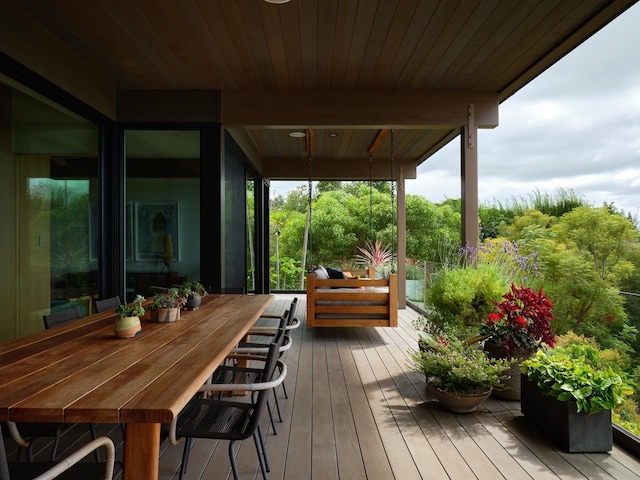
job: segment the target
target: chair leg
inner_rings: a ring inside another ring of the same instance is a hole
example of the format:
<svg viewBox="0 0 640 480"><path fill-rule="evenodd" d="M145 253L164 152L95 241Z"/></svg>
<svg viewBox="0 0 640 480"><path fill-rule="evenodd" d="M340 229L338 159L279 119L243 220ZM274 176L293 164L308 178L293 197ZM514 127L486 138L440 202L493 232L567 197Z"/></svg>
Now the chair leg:
<svg viewBox="0 0 640 480"><path fill-rule="evenodd" d="M265 469L268 473L270 470L270 466L266 450L265 441L263 436L261 427L258 424L257 428L257 432L261 447L262 451L262 457L264 460Z"/></svg>
<svg viewBox="0 0 640 480"><path fill-rule="evenodd" d="M182 462L181 466L179 479L182 480L183 476L186 472L187 465L188 461L189 453L191 447L192 439L191 437L187 437L186 439L185 437L185 444L183 452Z"/></svg>
<svg viewBox="0 0 640 480"><path fill-rule="evenodd" d="M239 478L236 461L235 460L234 450L233 449L235 441L230 441L228 449L230 461L233 473L234 479L235 480L239 480Z"/></svg>
<svg viewBox="0 0 640 480"><path fill-rule="evenodd" d="M278 415L278 417L281 424L283 421L283 420L280 407L279 402L277 395L277 391L274 387L274 390L273 390L276 408Z"/></svg>
<svg viewBox="0 0 640 480"><path fill-rule="evenodd" d="M91 423L89 424L91 439L94 440L97 438L96 425L95 423ZM96 449L94 452L94 456L97 463L100 463L101 460L100 455L100 449Z"/></svg>
<svg viewBox="0 0 640 480"><path fill-rule="evenodd" d="M55 457L56 457L60 439L60 435L56 435L53 446L51 456L51 460L52 462L55 461Z"/></svg>
<svg viewBox="0 0 640 480"><path fill-rule="evenodd" d="M275 422L273 417L272 408L270 404L271 403L267 401L267 410L269 415L270 421L273 431L274 435L277 435L277 432Z"/></svg>
<svg viewBox="0 0 640 480"><path fill-rule="evenodd" d="M253 435L254 442L259 462L263 480L267 480L267 468L265 465L265 460L263 455L264 451L261 448L262 438L259 439L255 436L259 433L256 431Z"/></svg>
<svg viewBox="0 0 640 480"><path fill-rule="evenodd" d="M288 395L285 384L283 381L281 385L285 399L287 399L289 398Z"/></svg>

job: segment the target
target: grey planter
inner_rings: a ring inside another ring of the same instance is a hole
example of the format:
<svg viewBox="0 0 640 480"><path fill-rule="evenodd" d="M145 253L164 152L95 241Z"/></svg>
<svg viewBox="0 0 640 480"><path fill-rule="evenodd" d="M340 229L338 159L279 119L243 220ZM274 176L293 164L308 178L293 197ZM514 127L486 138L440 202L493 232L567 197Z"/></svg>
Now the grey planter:
<svg viewBox="0 0 640 480"><path fill-rule="evenodd" d="M611 419L611 411L607 410L591 415L582 412L578 414L575 402L563 402L551 397L547 397L542 394L535 383L529 381L523 373L521 380L521 409L526 418L536 425L549 436L565 451L571 453L607 452L612 451L613 441L613 431Z"/></svg>

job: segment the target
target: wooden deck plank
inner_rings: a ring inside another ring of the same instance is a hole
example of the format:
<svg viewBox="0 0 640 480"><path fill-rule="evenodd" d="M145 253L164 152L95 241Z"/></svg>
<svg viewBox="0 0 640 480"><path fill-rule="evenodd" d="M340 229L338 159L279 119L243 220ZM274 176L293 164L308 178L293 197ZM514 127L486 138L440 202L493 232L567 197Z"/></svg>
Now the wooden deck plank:
<svg viewBox="0 0 640 480"><path fill-rule="evenodd" d="M326 347L325 343L330 343L332 338L326 338L333 332L324 332L313 330L313 348L312 352L313 362L312 374L313 382L313 405L311 410L313 435L312 446L312 477L330 480L338 478L336 447L336 441L333 427L332 404L331 393L329 385L329 377ZM336 374L335 369L332 373Z"/></svg>
<svg viewBox="0 0 640 480"><path fill-rule="evenodd" d="M352 329L353 335L354 355L367 397L369 401L374 418L377 424L384 447L395 478L408 479L421 478L414 461L404 441L392 414L391 409L385 397L383 386L379 384L376 374L387 376L386 369L376 354L374 349L367 337L366 329ZM359 349L356 342L360 343Z"/></svg>
<svg viewBox="0 0 640 480"><path fill-rule="evenodd" d="M373 415L366 394L351 346L350 346L347 334L353 329L340 329L336 333L341 345L340 355L348 396L357 436L359 440L361 456L357 461L362 461L368 480L381 480L392 478L392 473L380 435Z"/></svg>

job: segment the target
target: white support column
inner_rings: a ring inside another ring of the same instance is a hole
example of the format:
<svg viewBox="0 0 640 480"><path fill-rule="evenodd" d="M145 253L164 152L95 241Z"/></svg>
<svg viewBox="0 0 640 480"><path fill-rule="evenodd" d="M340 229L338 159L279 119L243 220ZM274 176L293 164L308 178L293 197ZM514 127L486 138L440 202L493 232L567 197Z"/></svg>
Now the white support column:
<svg viewBox="0 0 640 480"><path fill-rule="evenodd" d="M477 128L475 124L474 111L474 104L469 104L468 109L468 120L467 125L462 128L461 137L461 197L462 219L462 245L477 248L479 239L478 188L478 167L477 144Z"/></svg>
<svg viewBox="0 0 640 480"><path fill-rule="evenodd" d="M402 309L406 308L406 206L404 168L401 165L399 171L397 187L397 261L398 270L398 308Z"/></svg>

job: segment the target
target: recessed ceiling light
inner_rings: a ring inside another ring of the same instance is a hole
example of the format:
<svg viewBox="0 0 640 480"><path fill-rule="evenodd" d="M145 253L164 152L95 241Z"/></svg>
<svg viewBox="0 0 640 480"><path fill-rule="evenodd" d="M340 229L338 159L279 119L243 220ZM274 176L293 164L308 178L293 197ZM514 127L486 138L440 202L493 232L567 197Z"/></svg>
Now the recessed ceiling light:
<svg viewBox="0 0 640 480"><path fill-rule="evenodd" d="M339 135L335 132L332 132L328 135L331 137L336 137Z"/></svg>
<svg viewBox="0 0 640 480"><path fill-rule="evenodd" d="M303 138L306 136L305 132L294 131L289 133L289 136L295 138Z"/></svg>
<svg viewBox="0 0 640 480"><path fill-rule="evenodd" d="M268 3L279 4L287 3L291 0L264 0Z"/></svg>

